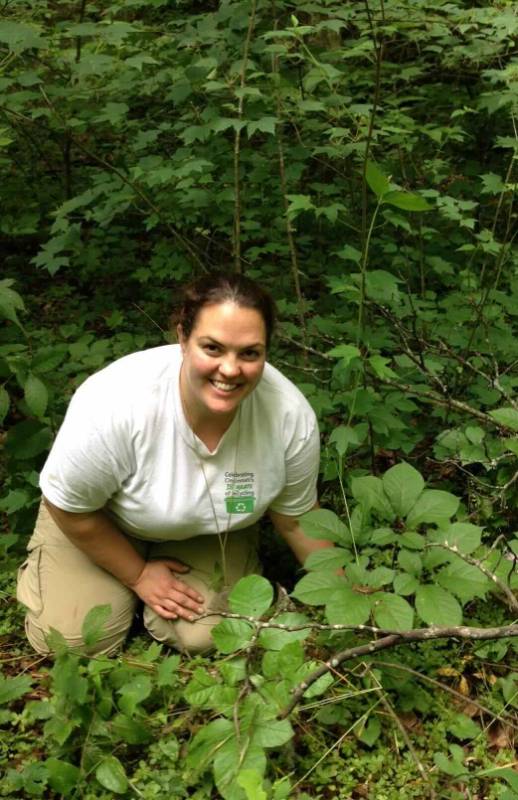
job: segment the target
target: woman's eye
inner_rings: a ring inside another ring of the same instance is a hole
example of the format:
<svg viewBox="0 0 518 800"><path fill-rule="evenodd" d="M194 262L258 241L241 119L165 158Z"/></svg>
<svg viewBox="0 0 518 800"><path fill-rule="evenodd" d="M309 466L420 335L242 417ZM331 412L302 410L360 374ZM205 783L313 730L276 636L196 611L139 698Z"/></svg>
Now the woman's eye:
<svg viewBox="0 0 518 800"><path fill-rule="evenodd" d="M247 350L242 353L244 358L249 360L253 360L259 357L259 355L258 351L254 350Z"/></svg>
<svg viewBox="0 0 518 800"><path fill-rule="evenodd" d="M204 344L203 349L207 352L211 354L216 354L219 350L218 346L214 344Z"/></svg>

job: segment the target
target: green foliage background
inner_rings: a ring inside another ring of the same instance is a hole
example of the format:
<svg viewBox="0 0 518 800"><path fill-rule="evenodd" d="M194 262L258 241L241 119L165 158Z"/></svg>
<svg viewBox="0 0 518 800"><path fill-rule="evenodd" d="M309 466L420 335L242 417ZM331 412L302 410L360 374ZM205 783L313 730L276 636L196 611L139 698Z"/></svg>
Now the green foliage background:
<svg viewBox="0 0 518 800"><path fill-rule="evenodd" d="M517 17L514 1L383 0L294 2L251 0L126 0L122 3L11 0L3 4L0 22L0 245L4 260L0 289L0 421L4 426L0 510L4 516L5 592L11 592L13 570L32 524L38 499L37 474L74 388L91 372L124 353L164 342L176 285L220 266L245 272L270 287L280 305L281 325L272 360L301 386L318 413L323 434L322 501L342 518L350 538L341 542L358 569L353 585L326 611L328 622L355 606L355 621L388 619L404 628L413 613L430 625L439 595L427 593L426 584L451 594L445 617L490 624L499 616L482 603L490 588L464 571L464 595L449 592L459 580L459 567L418 553L445 525L471 525L483 532L465 555L483 556L508 584L516 546L518 302L516 201ZM448 516L412 520L410 507L394 512L394 499L379 476L401 460L411 463L434 489L461 500ZM280 797L248 775L235 797ZM335 564L316 564L303 581L315 580L333 585ZM353 588L360 584L378 592L389 583L394 600L377 601ZM9 602L1 626L9 642L19 622ZM460 756L455 750L442 763L442 774L455 778ZM85 696L103 683L92 667ZM300 581L294 595L308 605L307 585ZM119 768L111 762L100 774L116 781ZM510 702L514 678L503 672ZM51 762L44 777L64 769ZM79 764L86 781L95 769Z"/></svg>

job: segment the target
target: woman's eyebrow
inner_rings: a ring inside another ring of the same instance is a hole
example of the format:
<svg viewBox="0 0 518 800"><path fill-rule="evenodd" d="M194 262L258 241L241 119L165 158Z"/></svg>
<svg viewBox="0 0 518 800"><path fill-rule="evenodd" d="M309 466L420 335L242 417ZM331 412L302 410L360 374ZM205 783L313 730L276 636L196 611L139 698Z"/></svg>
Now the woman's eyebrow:
<svg viewBox="0 0 518 800"><path fill-rule="evenodd" d="M265 349L265 344L262 342L257 342L255 343L247 344L238 349L245 350L249 349L258 348ZM207 341L220 346L224 346L220 341L209 335L204 335L199 338L199 341Z"/></svg>

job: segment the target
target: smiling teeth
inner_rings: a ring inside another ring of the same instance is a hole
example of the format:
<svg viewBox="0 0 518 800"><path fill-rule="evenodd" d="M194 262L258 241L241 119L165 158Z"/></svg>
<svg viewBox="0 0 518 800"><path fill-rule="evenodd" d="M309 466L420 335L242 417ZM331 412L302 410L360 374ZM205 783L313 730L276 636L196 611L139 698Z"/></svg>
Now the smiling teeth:
<svg viewBox="0 0 518 800"><path fill-rule="evenodd" d="M230 384L222 382L215 380L211 381L215 387L223 391L225 391L229 392L237 388L237 384Z"/></svg>

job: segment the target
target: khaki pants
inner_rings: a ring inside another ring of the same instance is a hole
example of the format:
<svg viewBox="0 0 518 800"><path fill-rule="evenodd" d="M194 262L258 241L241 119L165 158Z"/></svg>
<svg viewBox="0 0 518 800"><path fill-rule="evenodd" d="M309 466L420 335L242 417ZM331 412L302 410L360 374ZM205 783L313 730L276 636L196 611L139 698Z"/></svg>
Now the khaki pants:
<svg viewBox="0 0 518 800"><path fill-rule="evenodd" d="M136 595L105 570L97 566L62 533L42 503L33 534L28 545L28 557L19 570L17 593L18 600L27 607L25 626L29 642L38 653L49 654L46 638L51 628L58 630L71 647L89 654L112 653L122 645L130 627L139 601ZM222 560L221 549L218 536L201 536L182 541L152 543L127 537L146 560L164 557L176 558L192 568L181 578L204 597L206 610L221 611L225 610L228 591L242 576L261 571L256 551L258 527L253 527L225 535L226 588L218 590L212 586ZM143 618L145 627L153 638L187 652L200 652L212 648L211 630L221 619L217 615L197 621L165 620L145 605ZM90 609L103 604L111 605L111 614L103 630L103 636L93 647L85 648L81 633L83 619Z"/></svg>

